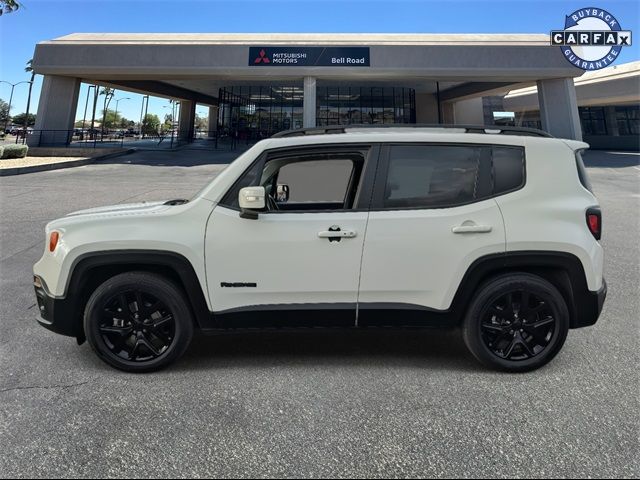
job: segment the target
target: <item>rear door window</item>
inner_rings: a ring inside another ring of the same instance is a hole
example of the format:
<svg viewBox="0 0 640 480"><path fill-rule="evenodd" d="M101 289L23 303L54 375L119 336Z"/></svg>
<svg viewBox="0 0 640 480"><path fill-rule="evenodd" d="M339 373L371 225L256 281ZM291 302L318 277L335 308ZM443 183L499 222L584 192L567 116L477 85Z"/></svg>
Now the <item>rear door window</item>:
<svg viewBox="0 0 640 480"><path fill-rule="evenodd" d="M471 146L427 145L393 145L389 149L387 172L382 204L382 208L439 208L469 203L478 199L480 191L478 183L480 176L481 156L481 147Z"/></svg>
<svg viewBox="0 0 640 480"><path fill-rule="evenodd" d="M525 167L524 148L494 145L464 145L409 144L388 146L386 160L382 162L374 196L373 207L377 209L420 209L453 207L471 203L514 191L522 187L525 181Z"/></svg>

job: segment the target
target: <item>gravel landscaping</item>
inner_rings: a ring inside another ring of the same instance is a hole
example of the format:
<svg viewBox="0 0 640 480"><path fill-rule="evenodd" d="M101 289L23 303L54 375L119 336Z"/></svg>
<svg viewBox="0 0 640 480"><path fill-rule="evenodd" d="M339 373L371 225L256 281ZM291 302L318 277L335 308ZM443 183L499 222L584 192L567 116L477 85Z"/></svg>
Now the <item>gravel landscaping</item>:
<svg viewBox="0 0 640 480"><path fill-rule="evenodd" d="M8 159L0 160L0 169L15 168L27 167L45 165L72 161L85 159L90 157L34 157L28 156L24 158Z"/></svg>

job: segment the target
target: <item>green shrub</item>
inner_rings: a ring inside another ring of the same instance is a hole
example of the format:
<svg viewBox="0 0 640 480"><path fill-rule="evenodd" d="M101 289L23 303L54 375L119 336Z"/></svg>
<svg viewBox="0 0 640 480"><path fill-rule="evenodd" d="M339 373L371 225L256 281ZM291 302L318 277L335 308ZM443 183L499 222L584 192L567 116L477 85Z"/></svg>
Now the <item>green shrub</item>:
<svg viewBox="0 0 640 480"><path fill-rule="evenodd" d="M10 145L6 145L4 146L2 154L0 158L5 159L18 158L22 158L26 157L28 150L28 145L23 145L12 144Z"/></svg>
<svg viewBox="0 0 640 480"><path fill-rule="evenodd" d="M2 158L4 149L4 148L5 147L0 145L0 159Z"/></svg>

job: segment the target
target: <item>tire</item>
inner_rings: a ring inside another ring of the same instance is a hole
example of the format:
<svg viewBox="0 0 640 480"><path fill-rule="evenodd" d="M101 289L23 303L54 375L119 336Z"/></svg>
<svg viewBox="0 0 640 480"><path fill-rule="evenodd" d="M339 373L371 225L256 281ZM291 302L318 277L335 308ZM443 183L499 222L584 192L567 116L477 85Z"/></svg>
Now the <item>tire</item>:
<svg viewBox="0 0 640 480"><path fill-rule="evenodd" d="M540 277L525 273L515 273L498 276L484 283L471 301L462 328L463 339L469 350L482 364L493 369L511 372L525 372L537 369L548 363L558 354L565 342L569 328L569 312L564 298L552 284Z"/></svg>
<svg viewBox="0 0 640 480"><path fill-rule="evenodd" d="M183 355L192 340L194 328L192 314L181 289L170 280L160 275L143 272L129 272L114 276L99 286L90 297L86 306L84 316L84 330L89 343L99 358L111 366L127 372L140 373L156 371L166 367Z"/></svg>

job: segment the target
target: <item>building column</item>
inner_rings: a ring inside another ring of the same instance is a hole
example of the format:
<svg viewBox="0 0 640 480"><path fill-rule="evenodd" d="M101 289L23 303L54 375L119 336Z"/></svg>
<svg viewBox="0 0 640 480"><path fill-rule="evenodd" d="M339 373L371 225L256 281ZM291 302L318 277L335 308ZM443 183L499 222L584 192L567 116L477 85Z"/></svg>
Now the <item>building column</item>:
<svg viewBox="0 0 640 480"><path fill-rule="evenodd" d="M303 111L303 128L309 128L316 126L316 77L304 77L304 88Z"/></svg>
<svg viewBox="0 0 640 480"><path fill-rule="evenodd" d="M215 137L217 133L218 106L209 106L208 129L208 137Z"/></svg>
<svg viewBox="0 0 640 480"><path fill-rule="evenodd" d="M69 144L72 138L80 86L81 82L79 78L51 75L45 75L43 81L37 112L36 122L33 135L27 136L27 143L31 146L51 146L55 145L64 146Z"/></svg>
<svg viewBox="0 0 640 480"><path fill-rule="evenodd" d="M181 100L180 103L179 122L178 127L178 139L192 143L195 132L195 124L196 102L185 100Z"/></svg>
<svg viewBox="0 0 640 480"><path fill-rule="evenodd" d="M436 95L425 93L415 93L416 123L421 124L438 124L438 104Z"/></svg>
<svg viewBox="0 0 640 480"><path fill-rule="evenodd" d="M542 129L557 137L562 138L578 140L582 140L582 132L578 110L576 93L573 78L560 78L561 79L538 80L537 85L538 97Z"/></svg>
<svg viewBox="0 0 640 480"><path fill-rule="evenodd" d="M441 123L444 124L456 124L455 113L455 108L453 102L442 102L441 105L442 116Z"/></svg>

